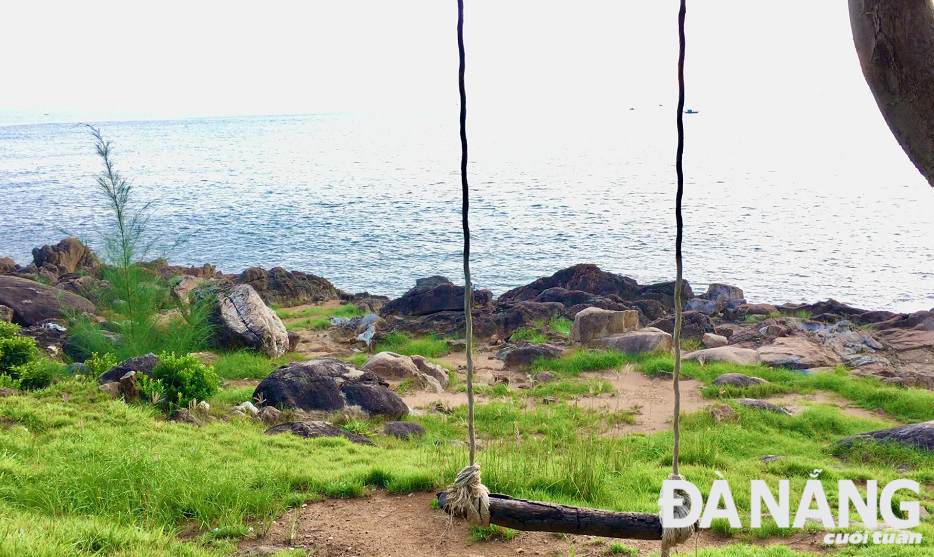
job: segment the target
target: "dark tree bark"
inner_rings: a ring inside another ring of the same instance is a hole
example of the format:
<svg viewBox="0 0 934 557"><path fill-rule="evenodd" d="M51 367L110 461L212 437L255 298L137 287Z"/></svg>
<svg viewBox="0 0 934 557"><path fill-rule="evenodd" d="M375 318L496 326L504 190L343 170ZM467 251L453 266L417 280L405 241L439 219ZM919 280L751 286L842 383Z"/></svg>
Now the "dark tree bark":
<svg viewBox="0 0 934 557"><path fill-rule="evenodd" d="M854 42L865 78L889 127L907 155L932 186L934 186L934 6L930 0L848 0Z"/></svg>
<svg viewBox="0 0 934 557"><path fill-rule="evenodd" d="M504 495L490 494L490 523L522 531L540 531L630 539L661 540L663 530L659 515L647 513L614 512L510 498ZM439 496L439 507L446 509L446 495L442 492Z"/></svg>

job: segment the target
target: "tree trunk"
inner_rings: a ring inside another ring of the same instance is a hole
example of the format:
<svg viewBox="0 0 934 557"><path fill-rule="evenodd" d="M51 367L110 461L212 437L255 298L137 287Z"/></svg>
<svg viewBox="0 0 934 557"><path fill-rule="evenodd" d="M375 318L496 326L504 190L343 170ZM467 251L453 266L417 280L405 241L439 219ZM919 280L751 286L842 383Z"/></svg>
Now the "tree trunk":
<svg viewBox="0 0 934 557"><path fill-rule="evenodd" d="M921 173L934 187L934 6L930 0L848 0L853 38L864 76L889 127L903 149Z"/></svg>

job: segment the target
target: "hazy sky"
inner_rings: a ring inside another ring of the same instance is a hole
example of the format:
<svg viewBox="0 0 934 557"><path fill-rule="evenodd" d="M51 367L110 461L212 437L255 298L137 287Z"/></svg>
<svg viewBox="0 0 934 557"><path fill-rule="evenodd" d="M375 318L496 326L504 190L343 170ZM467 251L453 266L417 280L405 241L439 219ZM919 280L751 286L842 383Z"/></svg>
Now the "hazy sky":
<svg viewBox="0 0 934 557"><path fill-rule="evenodd" d="M0 49L5 53L0 91L0 122L180 117L184 116L327 112L438 111L456 106L455 0L251 2L169 1L144 3L108 0L91 2L9 2L0 23ZM467 0L468 89L474 117L505 114L534 116L540 112L597 116L608 107L673 102L677 1L671 0L550 2L538 0ZM712 109L719 106L759 108L762 102L805 102L816 95L834 95L837 88L866 88L859 73L844 2L791 1L782 3L729 0L688 1L688 105Z"/></svg>

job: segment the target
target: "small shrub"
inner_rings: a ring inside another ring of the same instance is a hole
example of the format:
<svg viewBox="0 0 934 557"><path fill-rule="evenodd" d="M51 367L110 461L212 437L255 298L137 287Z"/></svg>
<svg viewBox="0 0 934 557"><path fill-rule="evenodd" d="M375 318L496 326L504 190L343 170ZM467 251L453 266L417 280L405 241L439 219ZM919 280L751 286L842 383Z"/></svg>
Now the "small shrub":
<svg viewBox="0 0 934 557"><path fill-rule="evenodd" d="M107 352L101 354L94 352L91 357L85 360L84 364L88 371L91 375L98 376L117 365L117 361L116 357L113 353Z"/></svg>
<svg viewBox="0 0 934 557"><path fill-rule="evenodd" d="M22 390L36 390L45 388L52 384L54 378L62 373L63 366L49 359L43 358L32 360L22 365L17 366L13 368L12 373L17 379Z"/></svg>
<svg viewBox="0 0 934 557"><path fill-rule="evenodd" d="M0 388L7 388L20 389L21 387L20 381L6 374L0 374Z"/></svg>
<svg viewBox="0 0 934 557"><path fill-rule="evenodd" d="M20 326L16 324L3 321L0 321L0 339L7 339L16 337L16 332L20 330Z"/></svg>
<svg viewBox="0 0 934 557"><path fill-rule="evenodd" d="M18 376L13 370L17 367L28 363L38 357L38 352L36 341L32 338L15 335L11 337L0 339L0 374L9 374L16 379Z"/></svg>
<svg viewBox="0 0 934 557"><path fill-rule="evenodd" d="M152 371L152 384L147 383L146 387L149 395L160 386L170 409L187 406L193 401L206 400L218 392L219 380L213 368L205 365L192 355L177 356L173 353L164 353L159 356L160 363Z"/></svg>

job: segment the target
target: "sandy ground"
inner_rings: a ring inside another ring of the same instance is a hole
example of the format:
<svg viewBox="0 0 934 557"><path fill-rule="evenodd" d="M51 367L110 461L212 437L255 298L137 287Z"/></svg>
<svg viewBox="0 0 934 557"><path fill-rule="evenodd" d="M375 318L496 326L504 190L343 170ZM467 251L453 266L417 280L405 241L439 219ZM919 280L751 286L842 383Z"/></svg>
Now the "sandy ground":
<svg viewBox="0 0 934 557"><path fill-rule="evenodd" d="M302 548L315 557L430 557L451 556L474 557L499 557L523 555L557 557L606 555L608 546L615 540L638 550L640 556L659 551L660 541L624 540L534 532L521 532L511 541L472 542L467 524L460 520L451 521L442 511L431 509L430 504L435 495L428 493L390 496L378 490L368 497L339 500L332 499L308 504L303 508L294 510L279 518L265 537L245 540L240 545L240 554L259 556L290 548ZM677 549L676 554L692 555L695 549L737 543L735 539L704 531ZM763 545L778 543L800 550L822 551L823 547L817 534L805 534L787 538L754 542Z"/></svg>

